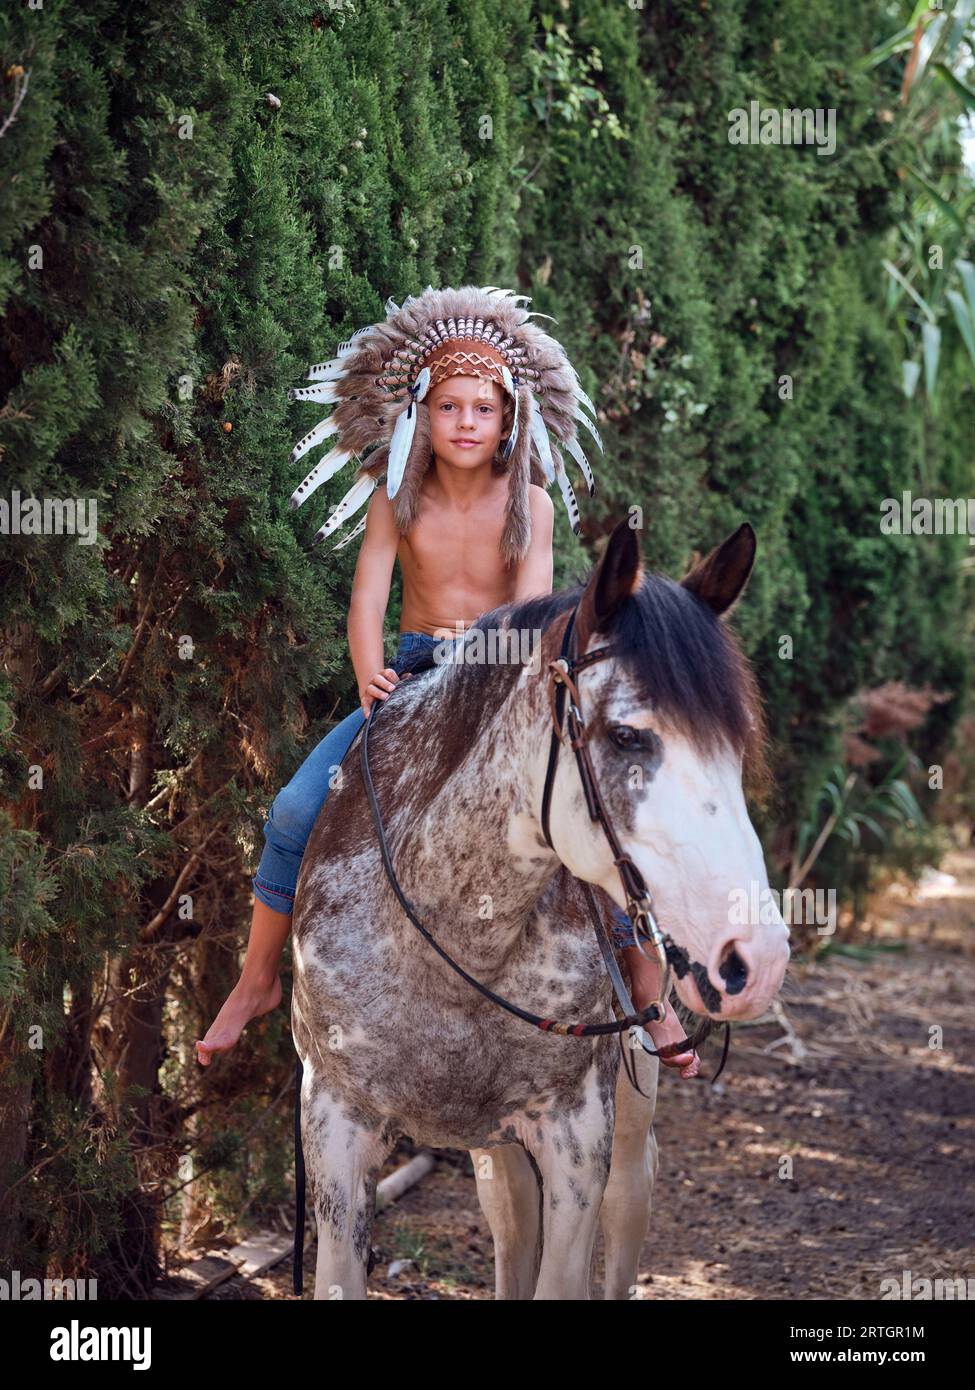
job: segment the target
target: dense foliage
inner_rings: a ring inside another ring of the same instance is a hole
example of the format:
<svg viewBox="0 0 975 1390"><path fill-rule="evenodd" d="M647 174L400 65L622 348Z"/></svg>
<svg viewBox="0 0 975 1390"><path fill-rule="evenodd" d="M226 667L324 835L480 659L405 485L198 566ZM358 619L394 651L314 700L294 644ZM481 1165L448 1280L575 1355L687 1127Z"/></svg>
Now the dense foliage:
<svg viewBox="0 0 975 1390"><path fill-rule="evenodd" d="M738 619L767 701L781 792L764 830L781 882L861 690L895 680L947 693L913 737L924 766L943 760L971 678L970 631L964 626L966 537L883 536L880 503L904 491L954 497L973 491L970 443L959 424L973 387L960 332L944 319L939 395L902 390L905 324L895 325L882 263L900 227L938 206L902 179L904 159L918 160L917 110L900 100L903 60L862 62L904 20L875 2L602 4L602 0L350 0L247 3L47 0L0 16L0 161L0 259L3 493L97 500L98 537L0 535L4 635L0 691L0 1166L11 1189L0 1209L0 1263L99 1275L102 1294L143 1292L154 1276L163 1221L179 1219L186 1240L240 1211L287 1197L291 1048L286 1012L278 1011L205 1075L191 1052L236 977L264 808L354 693L343 628L356 549L311 552L306 543L344 487L340 477L297 514L286 503L306 464L288 465L289 445L317 416L287 403L286 388L385 303L435 283L513 285L551 315L604 419L599 497L583 501L582 544L558 520L556 583L574 579L627 508L642 507L648 564L673 573L747 517L760 534L760 560ZM729 143L729 113L751 103L836 110L837 150ZM954 134L928 171L949 201L966 183Z"/></svg>

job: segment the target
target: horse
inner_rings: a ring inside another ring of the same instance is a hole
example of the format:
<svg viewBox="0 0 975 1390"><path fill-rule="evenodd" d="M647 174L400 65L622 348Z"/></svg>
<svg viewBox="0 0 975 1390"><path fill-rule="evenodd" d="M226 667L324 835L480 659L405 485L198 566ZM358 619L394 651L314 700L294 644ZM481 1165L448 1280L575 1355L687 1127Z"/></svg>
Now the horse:
<svg viewBox="0 0 975 1390"><path fill-rule="evenodd" d="M589 578L565 590L508 604L481 616L443 660L428 659L396 686L368 724L369 768L400 887L422 925L465 971L502 997L545 1017L612 1022L610 983L586 912L585 884L607 909L628 906L606 835L590 818L576 764L564 756L556 770L545 837L540 812L553 717L547 671L573 613L577 655L609 638L612 652L576 675L596 780L620 841L652 891L656 911L684 965L675 972L676 995L693 1013L722 1022L755 1018L768 1008L781 984L789 954L787 927L774 908L753 922L730 910L731 899L775 902L744 794L767 783L767 738L755 676L726 620L748 580L757 550L754 529L744 523L678 581L644 570L636 532L625 521L616 526ZM468 1149L474 1162L478 1196L494 1240L497 1299L589 1299L596 1225L604 1232L606 1299L634 1297L658 1160L653 1127L658 1061L640 1049L633 1052L639 1095L620 1068L619 1037L564 1036L528 1027L457 976L406 916L384 872L362 771L349 756L316 822L302 861L293 922L293 1035L301 1066L301 1140L317 1221L316 1298L365 1298L377 1179L401 1134L424 1146ZM484 660L490 635L520 647L518 660Z"/></svg>

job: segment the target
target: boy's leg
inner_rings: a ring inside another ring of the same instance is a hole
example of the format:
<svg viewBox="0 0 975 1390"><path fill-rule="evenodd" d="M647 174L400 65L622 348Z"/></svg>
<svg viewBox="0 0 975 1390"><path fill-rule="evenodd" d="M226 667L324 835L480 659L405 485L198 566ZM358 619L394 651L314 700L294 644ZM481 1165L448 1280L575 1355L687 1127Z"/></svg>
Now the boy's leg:
<svg viewBox="0 0 975 1390"><path fill-rule="evenodd" d="M264 829L265 847L253 885L255 900L246 953L239 980L203 1039L195 1044L199 1063L208 1065L213 1053L233 1047L247 1021L277 1007L282 996L278 965L291 925L295 887L304 849L319 811L341 772L340 764L365 719L358 707L323 738L275 799Z"/></svg>
<svg viewBox="0 0 975 1390"><path fill-rule="evenodd" d="M332 787L338 785L343 775L342 762L365 719L360 708L356 708L333 728L315 747L272 803L264 829L265 846L253 883L255 896L276 912L290 914L293 908L295 889L305 847L319 813Z"/></svg>
<svg viewBox="0 0 975 1390"><path fill-rule="evenodd" d="M197 1061L202 1065L209 1065L213 1053L227 1050L235 1044L247 1022L277 1007L281 999L281 984L278 970L280 958L291 927L291 914L274 911L256 896L246 954L240 978L203 1039L196 1042Z"/></svg>
<svg viewBox="0 0 975 1390"><path fill-rule="evenodd" d="M233 1047L247 1021L278 1006L282 994L277 966L291 927L295 888L306 843L328 793L341 777L343 760L366 718L358 706L323 738L274 800L264 829L265 847L253 884L255 901L246 954L239 980L202 1041L196 1043L198 1061L207 1066L213 1053ZM399 675L413 652L436 642L423 633L402 633L393 667Z"/></svg>
<svg viewBox="0 0 975 1390"><path fill-rule="evenodd" d="M644 1009L657 998L661 982L660 968L656 961L649 958L635 945L632 924L627 914L618 908L614 908L613 936L615 944L622 949L630 978L632 998L636 1009ZM657 1049L680 1041L686 1034L668 1000L665 1019L644 1025ZM699 1074L700 1061L696 1051L688 1050L660 1060L664 1065L679 1068L681 1077L686 1080Z"/></svg>

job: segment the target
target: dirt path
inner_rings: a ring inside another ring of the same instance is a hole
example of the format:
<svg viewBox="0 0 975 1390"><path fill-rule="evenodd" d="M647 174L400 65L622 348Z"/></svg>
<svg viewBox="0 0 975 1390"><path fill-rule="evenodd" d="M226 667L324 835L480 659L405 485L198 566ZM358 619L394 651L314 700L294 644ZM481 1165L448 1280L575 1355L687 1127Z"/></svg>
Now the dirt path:
<svg viewBox="0 0 975 1390"><path fill-rule="evenodd" d="M884 1277L974 1278L975 1146L975 852L949 854L941 878L911 897L893 891L875 902L869 924L876 948L903 943L903 949L874 950L864 961L832 953L815 964L791 966L782 999L792 1038L779 1021L735 1029L727 1069L714 1087L663 1074L656 1126L661 1155L651 1232L640 1266L646 1296L662 1299L878 1299ZM493 1298L492 1247L466 1154L447 1153L431 1175L378 1218L373 1239L378 1261L370 1282L370 1297L392 1299ZM221 1298L292 1298L289 1264L254 1282L233 1279L213 1296ZM306 1298L314 1284L314 1243L306 1256ZM717 1064L717 1044L712 1043L704 1065L709 1077ZM414 1263L390 1279L389 1263L406 1259ZM934 1028L942 1029L941 1049L929 1046Z"/></svg>

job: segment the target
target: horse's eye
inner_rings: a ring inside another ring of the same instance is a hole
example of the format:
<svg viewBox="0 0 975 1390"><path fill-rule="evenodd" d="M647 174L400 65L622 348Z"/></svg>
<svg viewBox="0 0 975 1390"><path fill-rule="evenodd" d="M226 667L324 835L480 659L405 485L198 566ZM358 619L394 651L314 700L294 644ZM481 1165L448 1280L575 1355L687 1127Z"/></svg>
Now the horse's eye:
<svg viewBox="0 0 975 1390"><path fill-rule="evenodd" d="M610 726L608 731L609 739L620 749L631 749L640 745L640 731L631 726L623 725Z"/></svg>

